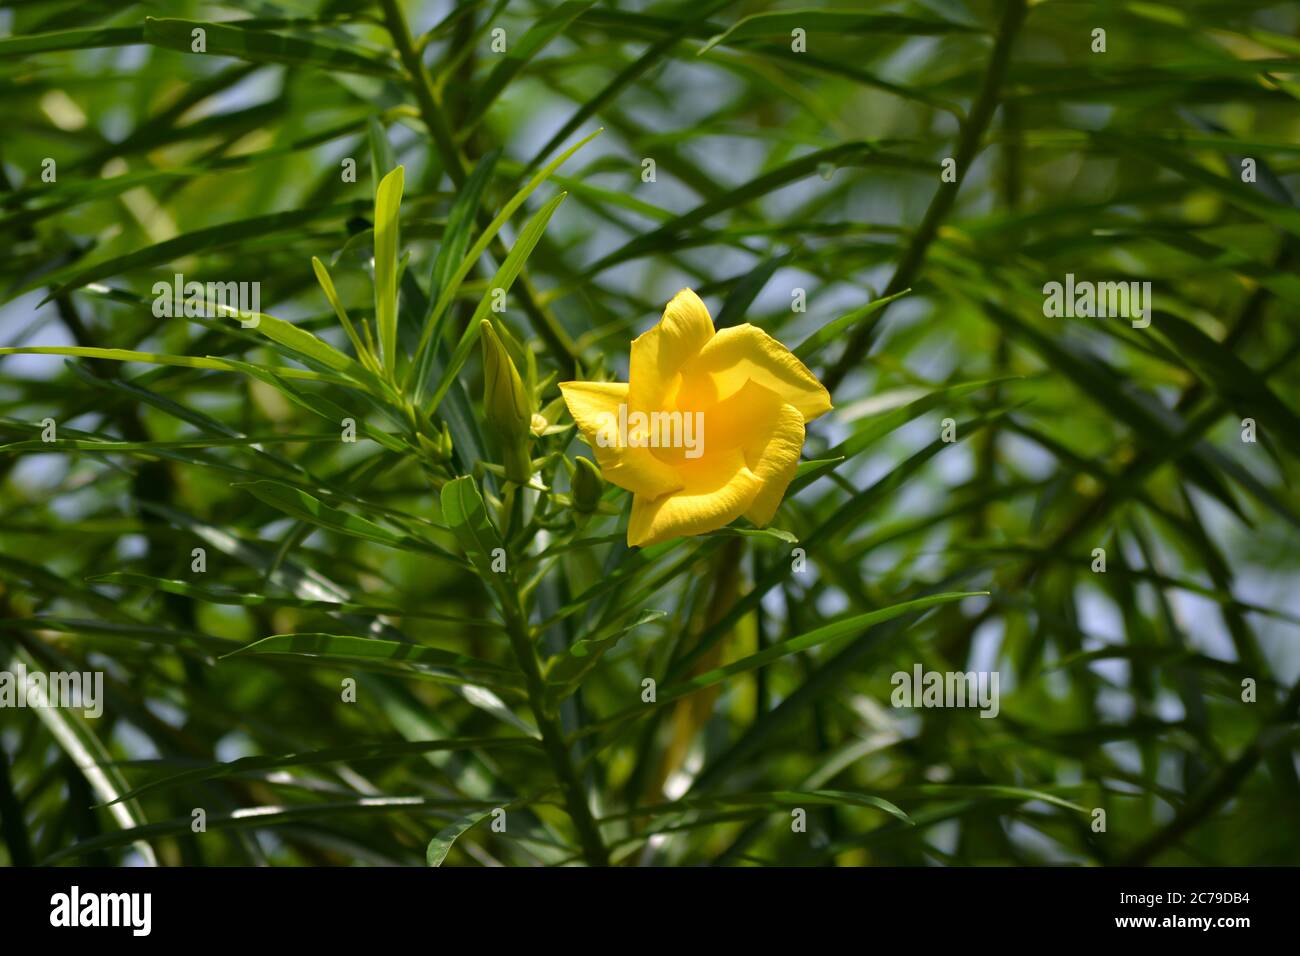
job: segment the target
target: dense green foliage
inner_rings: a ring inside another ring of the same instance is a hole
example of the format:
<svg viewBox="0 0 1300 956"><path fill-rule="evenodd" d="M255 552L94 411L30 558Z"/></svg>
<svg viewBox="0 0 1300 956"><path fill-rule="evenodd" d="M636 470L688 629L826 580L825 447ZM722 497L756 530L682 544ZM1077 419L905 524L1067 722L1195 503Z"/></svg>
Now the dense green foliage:
<svg viewBox="0 0 1300 956"><path fill-rule="evenodd" d="M1300 540L1297 238L1300 234L1300 6L1283 2L935 0L830 3L232 0L225 4L32 0L0 11L0 347L0 668L105 673L104 711L0 709L0 861L170 864L693 864L1294 863L1300 860L1300 792L1296 756ZM628 343L687 285L705 298L719 327L752 321L795 350L830 389L837 410L810 425L804 465L770 530L745 526L636 550L625 547L628 494L610 485L579 514L569 493L579 441L555 383L572 378L627 378ZM484 407L483 319L546 418L532 488L510 482L503 429ZM261 321L156 316L154 284L179 274L203 282L259 282ZM1067 280L1150 282L1151 322L1047 315L1043 286ZM998 672L999 710L891 707L895 673Z"/></svg>

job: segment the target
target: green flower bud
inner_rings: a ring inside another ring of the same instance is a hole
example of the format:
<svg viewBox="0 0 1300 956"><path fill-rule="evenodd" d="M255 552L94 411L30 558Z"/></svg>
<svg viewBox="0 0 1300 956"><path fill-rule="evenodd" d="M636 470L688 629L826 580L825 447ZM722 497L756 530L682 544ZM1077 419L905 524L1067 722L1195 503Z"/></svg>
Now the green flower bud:
<svg viewBox="0 0 1300 956"><path fill-rule="evenodd" d="M597 466L587 458L577 457L575 461L575 470L571 479L571 494L574 510L581 514L589 514L595 512L599 504L604 488L604 480Z"/></svg>
<svg viewBox="0 0 1300 956"><path fill-rule="evenodd" d="M444 421L440 431L436 431L431 437L422 432L417 433L416 437L421 448L429 457L437 461L446 461L450 459L452 448L452 441L448 426Z"/></svg>
<svg viewBox="0 0 1300 956"><path fill-rule="evenodd" d="M492 324L487 319L480 322L480 328L485 376L485 392L484 399L487 424L500 440L506 477L522 485L530 480L532 471L529 450L533 409L533 402L515 366Z"/></svg>

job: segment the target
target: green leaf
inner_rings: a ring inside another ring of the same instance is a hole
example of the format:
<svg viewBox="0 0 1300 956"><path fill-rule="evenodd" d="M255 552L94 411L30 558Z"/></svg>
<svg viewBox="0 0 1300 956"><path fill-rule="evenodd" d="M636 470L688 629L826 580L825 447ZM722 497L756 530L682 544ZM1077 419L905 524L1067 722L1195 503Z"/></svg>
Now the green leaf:
<svg viewBox="0 0 1300 956"><path fill-rule="evenodd" d="M378 197L382 182L397 166L384 126L378 117L371 115L367 120L367 132L370 149L373 186L373 195Z"/></svg>
<svg viewBox="0 0 1300 956"><path fill-rule="evenodd" d="M558 129L529 162L529 168L535 167L589 119L614 100L622 91L669 54L698 22L729 4L731 0L713 0L695 6L688 11L686 16L670 20L665 35L652 44L634 61L623 68L605 85L584 101L559 130ZM583 14L584 18L604 10L595 9Z"/></svg>
<svg viewBox="0 0 1300 956"><path fill-rule="evenodd" d="M789 39L793 30L802 29L811 38L815 35L834 37L861 34L900 34L920 36L940 35L957 32L975 32L978 28L930 17L925 18L891 14L871 14L810 8L753 14L743 18L725 32L711 39L697 53L703 55L721 43L757 39Z"/></svg>
<svg viewBox="0 0 1300 956"><path fill-rule="evenodd" d="M483 618L473 618L460 614L440 614L416 611L391 604L362 603L340 600L324 600L290 596L267 595L262 591L242 591L231 588L205 587L183 580L159 578L135 572L125 571L98 575L88 579L94 583L141 587L190 597L204 602L223 605L280 607L375 616L401 617L424 620L453 622L462 627L501 629L499 622Z"/></svg>
<svg viewBox="0 0 1300 956"><path fill-rule="evenodd" d="M13 36L0 38L0 56L22 56L47 52L115 47L143 43L143 30L139 27L119 27L115 28L85 29Z"/></svg>
<svg viewBox="0 0 1300 956"><path fill-rule="evenodd" d="M611 816L603 819L619 819L634 816L643 816L732 807L751 807L769 809L784 807L827 806L843 806L864 807L882 811L905 824L914 825L913 819L892 802L871 794L837 790L780 790L774 791L733 793L704 796L686 796L670 803L641 806L628 813Z"/></svg>
<svg viewBox="0 0 1300 956"><path fill-rule="evenodd" d="M1300 417L1269 388L1264 378L1228 348L1213 339L1195 325L1172 314L1160 312L1152 325L1153 331L1168 342L1189 364L1198 375L1223 397L1225 402L1242 416L1258 418L1269 430L1269 434L1275 436L1292 450L1293 454L1300 455Z"/></svg>
<svg viewBox="0 0 1300 956"><path fill-rule="evenodd" d="M115 803L111 815L126 836L122 843L134 843L147 865L157 866L158 862L151 846L142 831L147 825L138 804L123 797L129 790L119 770L111 765L111 757L107 748L92 731L85 718L79 711L65 707L39 706L32 709L87 783L102 801ZM12 674L23 668L29 673L41 671L41 667L23 650L15 649L7 669Z"/></svg>
<svg viewBox="0 0 1300 956"><path fill-rule="evenodd" d="M238 26L204 21L145 17L144 38L149 44L198 56L231 56L257 63L277 63L312 67L330 73L341 72L394 78L400 74L394 64L369 53L325 43L258 29L244 29ZM205 49L201 54L194 51L195 31L202 31Z"/></svg>
<svg viewBox="0 0 1300 956"><path fill-rule="evenodd" d="M374 245L375 311L384 364L391 377L397 367L397 287L400 205L404 184L404 167L400 165L384 176L377 190L374 207Z"/></svg>
<svg viewBox="0 0 1300 956"><path fill-rule="evenodd" d="M775 540L785 544L798 544L798 538L792 533L783 529L767 527L763 528L737 527L729 526L706 533L701 537L743 537Z"/></svg>
<svg viewBox="0 0 1300 956"><path fill-rule="evenodd" d="M428 297L420 339L431 344L421 351L413 368L415 387L414 404L418 406L423 403L442 335L442 327L451 310L445 308L435 314L435 307L443 292L454 280L455 270L465 259L470 240L470 233L476 218L483 194L493 174L501 150L492 150L481 158L460 190L449 214L432 270Z"/></svg>
<svg viewBox="0 0 1300 956"><path fill-rule="evenodd" d="M578 16L593 6L595 2L567 0L557 6L549 7L533 21L524 35L510 43L504 56L498 58L497 64L484 82L478 85L464 123L467 128L477 124L491 105L526 66L530 60L567 27Z"/></svg>
<svg viewBox="0 0 1300 956"><path fill-rule="evenodd" d="M973 393L1010 380L1005 377L956 384L936 389L901 406L876 414L876 399L869 399L872 412L863 426L856 429L851 436L829 450L828 455L849 459L863 452L881 438L907 423L943 404L953 402ZM852 406L840 410L841 418L853 419L857 410Z"/></svg>
<svg viewBox="0 0 1300 956"><path fill-rule="evenodd" d="M173 441L126 442L59 438L49 442L34 440L0 445L0 450L17 451L27 451L32 450L50 452L69 450L87 451L104 453L161 452L178 449L228 447L246 447L254 445L281 443L321 443L338 441L338 435L272 435L263 436L247 436L218 438L210 436Z"/></svg>
<svg viewBox="0 0 1300 956"><path fill-rule="evenodd" d="M454 479L443 486L441 493L442 518L451 529L477 571L487 581L492 581L494 552L504 548L500 535L488 515L483 499L472 477L466 476Z"/></svg>
<svg viewBox="0 0 1300 956"><path fill-rule="evenodd" d="M664 617L666 612L655 610L645 610L632 622L612 629L604 635L577 639L563 652L548 661L545 675L552 701L557 703L575 692L583 679L608 651L612 649L627 635L641 626Z"/></svg>
<svg viewBox="0 0 1300 956"><path fill-rule="evenodd" d="M793 494L822 476L831 472L847 459L843 455L831 458L808 460L801 461L797 468L795 477L787 491L787 497Z"/></svg>
<svg viewBox="0 0 1300 956"><path fill-rule="evenodd" d="M1207 187L1218 196L1245 212L1259 217L1294 236L1300 236L1300 209L1282 205L1267 198L1264 193L1252 186L1233 179L1224 177L1170 149L1151 142L1127 144L1122 136L1112 140L1117 145L1123 147L1132 155L1141 157L1143 162L1154 162L1174 171L1191 181Z"/></svg>
<svg viewBox="0 0 1300 956"><path fill-rule="evenodd" d="M459 280L455 274L465 262L470 236L483 195L492 176L501 153L498 148L487 153L481 158L460 190L449 214L431 274L429 306L431 311L446 289ZM480 243L485 250L487 245Z"/></svg>
<svg viewBox="0 0 1300 956"><path fill-rule="evenodd" d="M972 597L987 596L988 592L950 592L927 596L840 620L794 638L778 642L763 650L733 663L671 686L658 694L658 704L693 693L734 676L766 665L788 655L806 650L848 635L857 633L905 614Z"/></svg>
<svg viewBox="0 0 1300 956"><path fill-rule="evenodd" d="M938 800L961 800L973 798L982 799L1008 800L1017 802L1038 801L1090 816L1091 810L1058 795L1042 789L1002 785L938 784L922 784L893 789L887 792L899 799Z"/></svg>
<svg viewBox="0 0 1300 956"><path fill-rule="evenodd" d="M65 347L46 347L0 348L0 356L21 354L44 355L56 355L168 366L226 371L240 371L239 363L215 357L179 356L135 351L131 350L69 346ZM347 384L347 379L302 369L276 367L275 373L286 378L341 384Z"/></svg>
<svg viewBox="0 0 1300 956"><path fill-rule="evenodd" d="M971 597L986 596L989 592L948 592L924 597L842 619L794 638L778 642L763 650L726 666L714 669L658 691L654 705L633 707L620 712L602 723L615 723L641 714L724 681L739 674L763 667L786 656L813 648L846 636L853 635L900 616Z"/></svg>
<svg viewBox="0 0 1300 956"><path fill-rule="evenodd" d="M296 518L331 531L405 550L420 552L459 565L459 561L432 543L404 534L390 531L368 520L332 507L303 491L275 481L236 482L234 487L241 488L272 507Z"/></svg>
<svg viewBox="0 0 1300 956"><path fill-rule="evenodd" d="M603 131L598 129L562 153L538 172L506 204L465 256L456 270L440 289L437 299L428 314L433 321L427 321L416 350L417 359L437 344L432 341L432 334L441 324L440 318L456 296L461 283L478 262L500 230L527 198L549 178L551 174L575 153ZM477 322L470 322L471 327L476 328Z"/></svg>
<svg viewBox="0 0 1300 956"><path fill-rule="evenodd" d="M429 842L426 852L426 864L431 867L440 867L457 839L491 814L493 810L489 809L474 812L466 815L439 831Z"/></svg>
<svg viewBox="0 0 1300 956"><path fill-rule="evenodd" d="M353 346L358 358L368 371L377 372L378 366L359 336L338 296L335 286L327 268L316 256L311 259L314 272L321 287Z"/></svg>
<svg viewBox="0 0 1300 956"><path fill-rule="evenodd" d="M226 360L231 367L268 384L294 403L313 412L338 427L348 418L356 419L355 414L320 394L305 392L294 387L280 375L280 369L273 370L252 364L233 360ZM412 453L413 449L404 441L379 429L370 427L364 420L357 420L358 432L364 434L388 450L400 454Z"/></svg>
<svg viewBox="0 0 1300 956"><path fill-rule="evenodd" d="M1168 446L1185 425L1174 412L1159 413L1156 401L1141 401L1133 395L1136 389L1125 386L1123 376L1098 356L1069 342L1065 337L1049 335L1023 319L991 302L982 302L983 308L995 321L1024 341L1039 354L1048 365L1078 386L1080 392L1130 428L1153 448ZM1239 517L1243 517L1240 507L1214 471L1207 465L1204 454L1193 449L1181 462L1187 476Z"/></svg>
<svg viewBox="0 0 1300 956"><path fill-rule="evenodd" d="M494 683L522 687L522 677L517 670L461 654L421 645L380 639L309 632L269 636L223 655L223 659L239 656L307 657L332 662L362 663L372 661L427 666L456 675L464 671L491 676Z"/></svg>
<svg viewBox="0 0 1300 956"><path fill-rule="evenodd" d="M779 256L773 255L762 260L736 283L724 301L723 305L714 321L716 329L728 328L739 324L754 301L775 272L789 264L795 254L791 251Z"/></svg>
<svg viewBox="0 0 1300 956"><path fill-rule="evenodd" d="M317 750L282 754L255 755L198 767L151 781L118 797L113 803L132 799L156 790L186 786L239 774L299 767L382 759L400 759L407 756L443 752L469 751L503 749L536 748L536 741L527 737L475 737L417 741L382 741L371 743L351 744Z"/></svg>
<svg viewBox="0 0 1300 956"><path fill-rule="evenodd" d="M186 256L225 248L245 240L264 238L271 234L295 230L304 225L324 219L340 219L366 209L363 203L348 202L250 217L182 234L131 253L100 261L87 267L76 264L38 278L25 285L23 292L41 286L55 286L41 302L52 301L72 290L135 270L166 265Z"/></svg>
<svg viewBox="0 0 1300 956"><path fill-rule="evenodd" d="M484 801L461 798L445 798L414 796L365 796L353 799L285 806L275 805L246 807L227 813L209 813L206 818L206 826L209 832L236 829L258 829L300 823L316 827L336 816L359 817L404 813L445 813L447 809L488 804L499 806L505 801ZM118 833L109 833L79 841L46 857L40 864L48 866L101 850L127 845L135 838L129 830ZM141 840L192 833L193 818L188 813L182 817L142 825L136 828Z"/></svg>
<svg viewBox="0 0 1300 956"><path fill-rule="evenodd" d="M442 379L425 409L426 415L433 415L477 342L481 322L491 313L495 290L508 291L523 268L525 262L541 238L551 217L565 197L566 193L560 193L541 208L529 221L521 231L514 245L489 284L444 371Z"/></svg>
<svg viewBox="0 0 1300 956"><path fill-rule="evenodd" d="M612 251L585 270L584 277L591 278L620 263L676 247L687 230L722 212L741 206L799 180L838 166L891 167L916 172L916 165L911 159L882 152L875 144L863 141L842 144L799 157L685 213L649 232L635 236L621 247Z"/></svg>
<svg viewBox="0 0 1300 956"><path fill-rule="evenodd" d="M78 637L88 637L101 640L138 642L181 649L198 649L208 653L224 653L236 643L231 639L170 627L132 623L38 615L33 617L7 621L5 626L16 631L51 631Z"/></svg>
<svg viewBox="0 0 1300 956"><path fill-rule="evenodd" d="M805 363L824 346L850 332L857 324L910 292L910 287L892 295L878 299L866 304L827 324L804 340L792 353Z"/></svg>

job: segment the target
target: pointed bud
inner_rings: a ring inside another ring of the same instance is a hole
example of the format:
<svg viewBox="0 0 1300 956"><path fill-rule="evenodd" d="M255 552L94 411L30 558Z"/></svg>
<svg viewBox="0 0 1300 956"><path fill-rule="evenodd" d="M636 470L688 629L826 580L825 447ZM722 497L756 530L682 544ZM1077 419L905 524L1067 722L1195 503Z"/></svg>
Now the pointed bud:
<svg viewBox="0 0 1300 956"><path fill-rule="evenodd" d="M491 323L484 319L480 324L485 380L484 402L487 423L500 440L506 473L510 480L523 484L531 479L531 467L528 446L531 434L532 414L532 401L513 362Z"/></svg>
<svg viewBox="0 0 1300 956"><path fill-rule="evenodd" d="M604 480L597 466L586 458L580 456L575 459L575 470L571 479L571 493L574 510L581 514L592 514L598 507L604 488Z"/></svg>
<svg viewBox="0 0 1300 956"><path fill-rule="evenodd" d="M489 424L512 433L528 430L531 424L532 408L521 378L515 366L492 324L486 320L482 320L480 326L485 376L485 403Z"/></svg>
<svg viewBox="0 0 1300 956"><path fill-rule="evenodd" d="M440 430L434 430L431 436L423 433L417 433L418 442L422 450L432 459L436 461L446 461L450 459L452 448L452 441L448 427L444 421Z"/></svg>
<svg viewBox="0 0 1300 956"><path fill-rule="evenodd" d="M450 459L453 446L450 432L446 422L441 423L440 429L431 422L426 422L425 431L417 432L416 437L421 450L432 460L444 462Z"/></svg>
<svg viewBox="0 0 1300 956"><path fill-rule="evenodd" d="M441 460L443 457L443 450L440 443L436 438L432 439L422 433L416 435L420 448L431 458L435 460Z"/></svg>

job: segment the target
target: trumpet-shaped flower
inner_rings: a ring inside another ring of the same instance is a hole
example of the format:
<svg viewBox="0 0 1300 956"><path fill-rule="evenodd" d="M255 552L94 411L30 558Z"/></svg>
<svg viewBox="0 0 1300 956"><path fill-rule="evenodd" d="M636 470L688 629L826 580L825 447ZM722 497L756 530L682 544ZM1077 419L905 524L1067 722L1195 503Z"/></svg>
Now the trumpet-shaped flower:
<svg viewBox="0 0 1300 956"><path fill-rule="evenodd" d="M716 331L705 304L689 288L678 293L669 303L659 324L632 342L628 383L567 382L560 385L564 400L608 481L634 494L628 530L628 546L640 546L715 530L743 515L760 528L770 522L796 472L807 423L832 408L829 394L813 374L785 347L757 327L745 324Z"/></svg>

